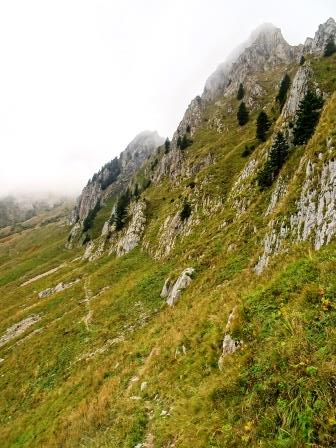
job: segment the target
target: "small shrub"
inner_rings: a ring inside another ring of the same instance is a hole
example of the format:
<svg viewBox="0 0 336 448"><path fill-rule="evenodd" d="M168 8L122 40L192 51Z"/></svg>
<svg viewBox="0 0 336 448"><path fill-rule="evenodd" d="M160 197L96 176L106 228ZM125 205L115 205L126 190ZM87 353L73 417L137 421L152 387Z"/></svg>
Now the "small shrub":
<svg viewBox="0 0 336 448"><path fill-rule="evenodd" d="M241 156L245 158L246 157L247 157L252 154L255 149L255 145L251 144L253 145L246 145L241 155Z"/></svg>
<svg viewBox="0 0 336 448"><path fill-rule="evenodd" d="M180 213L180 217L182 221L183 221L187 220L190 216L192 211L191 205L186 201L188 200L184 200L183 205L183 207Z"/></svg>

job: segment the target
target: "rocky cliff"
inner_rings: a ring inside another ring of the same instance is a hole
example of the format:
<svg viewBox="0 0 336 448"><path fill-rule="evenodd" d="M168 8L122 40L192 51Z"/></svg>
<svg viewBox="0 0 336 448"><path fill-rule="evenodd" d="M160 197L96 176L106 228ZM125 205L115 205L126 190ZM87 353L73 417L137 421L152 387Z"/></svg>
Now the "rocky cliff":
<svg viewBox="0 0 336 448"><path fill-rule="evenodd" d="M110 196L118 193L126 188L132 176L141 166L144 162L154 151L159 146L163 144L164 140L157 132L145 131L138 134L120 154L119 158L116 158L102 167L102 169L91 178L79 197L70 218L70 222L73 226L77 221L83 221L99 202Z"/></svg>

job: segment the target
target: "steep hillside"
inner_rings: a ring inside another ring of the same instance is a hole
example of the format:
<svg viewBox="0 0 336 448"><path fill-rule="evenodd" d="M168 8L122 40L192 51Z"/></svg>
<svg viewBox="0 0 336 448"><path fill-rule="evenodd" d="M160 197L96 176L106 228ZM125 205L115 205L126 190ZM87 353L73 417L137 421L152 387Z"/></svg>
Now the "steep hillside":
<svg viewBox="0 0 336 448"><path fill-rule="evenodd" d="M268 25L258 30L229 62L219 68L206 84L203 94L191 102L170 143L156 140L137 165L120 169L120 160L103 168L84 189L71 216L71 229L61 215L53 222L45 222L3 238L0 245L0 389L0 447L113 447L138 448L283 447L332 447L336 445L335 345L336 291L335 246L336 220L336 54L324 58L322 50L336 31L336 23L330 18L305 45L289 47L278 29ZM256 136L256 125L262 110L267 116L262 133ZM245 104L249 115L239 126L237 113ZM102 181L114 178L104 189ZM129 159L134 162L136 148Z"/></svg>

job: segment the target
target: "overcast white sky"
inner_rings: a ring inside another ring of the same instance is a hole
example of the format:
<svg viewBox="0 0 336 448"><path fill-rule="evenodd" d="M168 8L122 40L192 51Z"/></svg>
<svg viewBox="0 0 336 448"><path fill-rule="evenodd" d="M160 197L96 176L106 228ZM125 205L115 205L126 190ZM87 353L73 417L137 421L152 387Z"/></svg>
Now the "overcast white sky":
<svg viewBox="0 0 336 448"><path fill-rule="evenodd" d="M271 22L282 29L285 38L292 44L302 43L307 36L313 36L319 24L336 15L336 0L283 0L276 2L265 0L124 0L0 0L0 195L19 190L27 192L35 190L64 191L78 193L91 175L103 164L118 154L137 133L145 129L157 130L163 136L171 136L191 99L202 92L206 78L236 45L245 40L251 31L263 22Z"/></svg>

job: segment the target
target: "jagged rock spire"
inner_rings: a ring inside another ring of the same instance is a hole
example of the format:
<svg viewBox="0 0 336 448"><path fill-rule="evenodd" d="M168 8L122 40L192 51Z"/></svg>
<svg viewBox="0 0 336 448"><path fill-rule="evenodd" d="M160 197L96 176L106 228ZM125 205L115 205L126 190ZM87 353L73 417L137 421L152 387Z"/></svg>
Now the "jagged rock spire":
<svg viewBox="0 0 336 448"><path fill-rule="evenodd" d="M202 98L210 100L223 93L226 87L233 84L235 86L244 81L250 71L259 70L267 70L280 63L289 63L298 57L298 48L292 46L287 43L282 34L280 29L271 24L267 23L260 26L253 32L247 41L236 49L229 57L225 63L221 64L211 76L207 79Z"/></svg>
<svg viewBox="0 0 336 448"><path fill-rule="evenodd" d="M315 34L314 38L307 38L303 48L304 53L315 54L319 55L323 53L327 42L332 35L336 40L336 23L333 18L329 18L324 24L320 24L316 33Z"/></svg>

